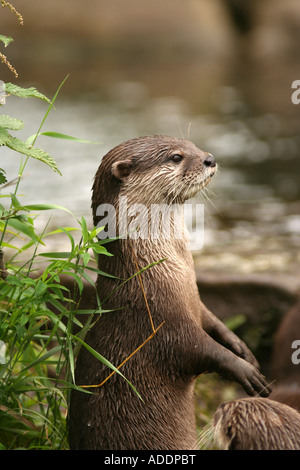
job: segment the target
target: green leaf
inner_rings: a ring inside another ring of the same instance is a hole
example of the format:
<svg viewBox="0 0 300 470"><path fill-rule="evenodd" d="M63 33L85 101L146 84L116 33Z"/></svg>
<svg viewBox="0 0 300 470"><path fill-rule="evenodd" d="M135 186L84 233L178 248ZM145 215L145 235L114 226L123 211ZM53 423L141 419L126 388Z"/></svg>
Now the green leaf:
<svg viewBox="0 0 300 470"><path fill-rule="evenodd" d="M47 361L45 360L52 356L61 351L61 346L55 346L50 350L46 352L46 353L35 360L26 367L20 371L22 372L19 373L19 377L27 370L34 367L38 364L42 362L43 362Z"/></svg>
<svg viewBox="0 0 300 470"><path fill-rule="evenodd" d="M43 94L37 91L36 88L32 87L28 88L23 88L11 83L5 83L4 86L4 90L9 94L20 97L25 98L33 97L41 99L51 104L51 101Z"/></svg>
<svg viewBox="0 0 300 470"><path fill-rule="evenodd" d="M56 163L50 155L44 151L40 149L32 147L25 142L17 138L11 136L4 127L0 127L0 146L4 145L13 150L20 153L39 160L51 167L53 170L61 175L61 174L57 167Z"/></svg>
<svg viewBox="0 0 300 470"><path fill-rule="evenodd" d="M61 139L73 141L79 143L99 144L101 143L99 142L95 142L87 140L81 139L75 137L60 133L56 132L46 131L47 132L42 132L31 136L27 139L27 143L31 143L34 142L37 137L41 135L59 139Z"/></svg>
<svg viewBox="0 0 300 470"><path fill-rule="evenodd" d="M73 350L72 346L72 342L71 337L67 336L68 345L69 361L71 376L74 383L75 383L75 362Z"/></svg>
<svg viewBox="0 0 300 470"><path fill-rule="evenodd" d="M104 254L108 256L114 256L106 250L106 248L99 244L93 244L89 247L96 253L100 254Z"/></svg>
<svg viewBox="0 0 300 470"><path fill-rule="evenodd" d="M70 231L77 231L81 230L79 228L69 227L62 227L60 228L59 228L50 232L47 232L45 236L47 236L59 233L68 233ZM30 206L26 206L24 207L28 207ZM66 209L65 209L65 210L69 211Z"/></svg>
<svg viewBox="0 0 300 470"><path fill-rule="evenodd" d="M53 171L57 172L61 175L60 171L59 171L56 163L50 155L46 152L40 149L31 147L20 139L11 136L2 128L0 128L0 145L5 145L15 151L41 161L51 167Z"/></svg>
<svg viewBox="0 0 300 470"><path fill-rule="evenodd" d="M118 279L117 277L110 274L104 272L98 269L94 268L90 266L86 266L86 270L87 269L97 274L114 279Z"/></svg>
<svg viewBox="0 0 300 470"><path fill-rule="evenodd" d="M39 241L34 231L34 227L28 223L23 222L18 218L10 218L8 221L8 225L10 226L19 232L20 232L26 235L35 242Z"/></svg>
<svg viewBox="0 0 300 470"><path fill-rule="evenodd" d="M48 257L48 258L63 259L67 259L71 256L72 252L48 252L46 253L40 253L39 256Z"/></svg>
<svg viewBox="0 0 300 470"><path fill-rule="evenodd" d="M101 227L95 227L95 228L91 230L90 235L90 239L93 240L98 234L100 232L104 230L105 226Z"/></svg>
<svg viewBox="0 0 300 470"><path fill-rule="evenodd" d="M5 175L5 171L4 170L0 168L0 185L1 185L7 182L7 179Z"/></svg>
<svg viewBox="0 0 300 470"><path fill-rule="evenodd" d="M87 266L88 263L90 259L90 254L87 252L86 252L82 255L83 265L86 266Z"/></svg>
<svg viewBox="0 0 300 470"><path fill-rule="evenodd" d="M44 245L44 244L40 238L35 233L33 224L30 223L30 219L29 218L25 219L21 219L21 216L17 216L15 217L10 217L7 222L9 226L13 228L16 232L20 232L30 238L30 240L34 243L38 243L38 242ZM25 222L22 221L25 220Z"/></svg>
<svg viewBox="0 0 300 470"><path fill-rule="evenodd" d="M40 132L51 110L57 97L59 92L61 88L64 84L68 77L69 76L66 76L59 86L53 98L48 107L47 112L46 112L42 121L40 125L36 136L33 143L35 143L36 139Z"/></svg>
<svg viewBox="0 0 300 470"><path fill-rule="evenodd" d="M13 249L18 250L19 248L11 244L7 243L3 241L1 244L2 247L5 247Z"/></svg>
<svg viewBox="0 0 300 470"><path fill-rule="evenodd" d="M39 280L38 281L36 285L36 292L35 290L36 296L42 296L47 289L47 284L42 282L43 281Z"/></svg>
<svg viewBox="0 0 300 470"><path fill-rule="evenodd" d="M13 38L11 37L6 36L2 35L0 35L0 42L1 40L4 44L6 48L11 42L13 42Z"/></svg>
<svg viewBox="0 0 300 470"><path fill-rule="evenodd" d="M7 145L7 143L11 137L9 133L7 132L5 128L1 127L0 128L0 146L3 145Z"/></svg>
<svg viewBox="0 0 300 470"><path fill-rule="evenodd" d="M75 273L71 271L69 271L62 274L66 274L69 275L74 278L77 283L80 293L81 294L83 290L83 283L81 278Z"/></svg>
<svg viewBox="0 0 300 470"><path fill-rule="evenodd" d="M126 381L139 397L140 399L141 397L135 388L117 368L95 350L92 348L80 338L79 337L74 335L69 335L71 336L81 343L88 351L100 361L120 375L122 378L126 380Z"/></svg>
<svg viewBox="0 0 300 470"><path fill-rule="evenodd" d="M68 232L71 230L78 230L80 229L70 228L62 228L57 230L56 230L51 233L52 232L47 233L44 235L45 237L51 235L55 233L65 233L68 237L71 243L72 251L76 250L75 249L75 243L74 239L70 233Z"/></svg>
<svg viewBox="0 0 300 470"><path fill-rule="evenodd" d="M82 270L81 274L82 278L84 278L89 284L95 288L95 282L87 273L85 269L83 270ZM85 268L87 268L87 265L84 265Z"/></svg>
<svg viewBox="0 0 300 470"><path fill-rule="evenodd" d="M21 203L18 200L15 194L11 193L11 199L12 205L15 209L20 210L22 207Z"/></svg>
<svg viewBox="0 0 300 470"><path fill-rule="evenodd" d="M83 216L81 219L81 224L83 239L84 244L86 244L87 243L89 239L89 235L85 218Z"/></svg>
<svg viewBox="0 0 300 470"><path fill-rule="evenodd" d="M21 130L24 126L23 120L22 122L21 120L5 115L0 115L0 127L2 127L6 129L15 130Z"/></svg>
<svg viewBox="0 0 300 470"><path fill-rule="evenodd" d="M35 211L52 210L56 209L63 210L73 215L71 211L68 209L62 206L54 204L32 204L28 205L22 206L22 209L25 210ZM61 229L51 232L51 234L57 233L62 231L62 229ZM72 230L77 230L79 229L71 228L69 229Z"/></svg>

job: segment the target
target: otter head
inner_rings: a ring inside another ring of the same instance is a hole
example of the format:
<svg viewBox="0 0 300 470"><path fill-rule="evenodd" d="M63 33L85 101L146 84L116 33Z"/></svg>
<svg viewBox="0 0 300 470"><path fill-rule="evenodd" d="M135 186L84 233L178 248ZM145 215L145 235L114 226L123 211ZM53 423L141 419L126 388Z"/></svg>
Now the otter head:
<svg viewBox="0 0 300 470"><path fill-rule="evenodd" d="M97 173L94 186L93 199L98 203L109 202L121 193L135 198L135 202L146 204L153 203L169 203L173 202L182 203L193 196L207 184L216 171L217 165L212 155L199 149L190 141L159 135L142 137L130 140L114 148L104 157Z"/></svg>
<svg viewBox="0 0 300 470"><path fill-rule="evenodd" d="M147 136L133 139L123 143L114 148L104 156L95 178L93 189L92 205L94 213L99 204L116 204L119 196L126 196L133 203L138 203L148 206L152 204L181 204L193 196L205 186L206 186L216 171L217 165L212 155L199 149L190 141L167 136L156 135L158 136Z"/></svg>
<svg viewBox="0 0 300 470"><path fill-rule="evenodd" d="M159 239L160 250L167 251L173 254L175 243L189 247L188 238L186 233L183 203L207 185L211 178L215 174L217 167L214 157L210 154L202 151L189 141L166 136L157 136L141 137L127 141L114 148L104 156L96 174L93 190L92 203L94 225L106 227L99 234L100 238L113 238L117 236L126 241L128 236L134 240L135 236L139 245L143 240L156 246Z"/></svg>

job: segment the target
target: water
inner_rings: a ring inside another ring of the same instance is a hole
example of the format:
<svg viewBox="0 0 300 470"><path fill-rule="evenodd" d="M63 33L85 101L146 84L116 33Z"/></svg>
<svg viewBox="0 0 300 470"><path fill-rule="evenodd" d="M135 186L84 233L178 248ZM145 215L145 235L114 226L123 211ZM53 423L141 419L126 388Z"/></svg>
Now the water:
<svg viewBox="0 0 300 470"><path fill-rule="evenodd" d="M237 270L237 260L243 259L242 271L288 269L299 264L300 228L300 161L299 157L300 137L297 133L297 125L288 126L278 115L270 113L254 114L238 88L220 87L212 98L212 107L207 111L196 110L184 99L170 96L160 97L149 96L148 89L140 82L120 82L114 84L110 98L105 98L99 93L67 97L59 97L44 126L43 131L56 131L94 142L90 144L78 143L41 136L35 145L50 153L57 163L62 175L58 175L45 165L32 159L28 163L20 188L20 199L23 204L49 202L67 207L79 218L84 215L91 227L91 214L90 203L93 178L103 155L114 146L127 139L148 134L164 134L191 139L199 147L214 154L219 164L220 169L207 193L209 198L198 199L205 203L205 245L198 259L205 268L224 267ZM47 104L35 99L21 100L10 96L3 110L5 114L23 119L26 124L24 129L14 134L25 139L36 132L47 108ZM21 157L8 149L1 148L1 167L6 170L8 181L16 177ZM74 219L64 211L54 211L48 227L74 225ZM42 217L37 220L41 230L46 219ZM12 187L8 187L6 191L12 191Z"/></svg>

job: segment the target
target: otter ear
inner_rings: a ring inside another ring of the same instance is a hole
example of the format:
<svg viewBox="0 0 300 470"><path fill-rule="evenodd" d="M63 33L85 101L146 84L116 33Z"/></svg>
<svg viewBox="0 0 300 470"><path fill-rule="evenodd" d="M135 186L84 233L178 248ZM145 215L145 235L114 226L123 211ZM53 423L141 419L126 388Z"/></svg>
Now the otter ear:
<svg viewBox="0 0 300 470"><path fill-rule="evenodd" d="M118 179L122 181L124 181L129 175L131 171L132 167L132 162L129 160L126 160L122 161L114 162L111 169L112 174Z"/></svg>

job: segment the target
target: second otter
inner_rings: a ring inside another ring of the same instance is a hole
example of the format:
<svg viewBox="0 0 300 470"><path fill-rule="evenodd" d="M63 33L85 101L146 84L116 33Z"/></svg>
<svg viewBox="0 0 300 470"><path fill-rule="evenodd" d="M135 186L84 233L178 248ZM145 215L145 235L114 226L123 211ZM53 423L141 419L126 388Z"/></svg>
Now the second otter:
<svg viewBox="0 0 300 470"><path fill-rule="evenodd" d="M70 445L72 449L135 449L166 450L195 449L197 440L194 411L193 390L196 376L205 372L217 372L225 378L239 382L250 396L258 393L268 397L269 391L265 380L258 370L256 360L243 342L230 331L204 306L199 297L191 254L187 249L186 234L181 239L172 236L159 239L151 237L151 231L148 237L123 237L108 245L113 257L99 257L99 269L116 277L99 276L97 282L99 297L106 300L103 309L112 311L104 313L87 335L86 342L116 366L121 364L153 333L153 329L162 325L155 335L124 364L119 371L138 389L140 399L117 372L99 388L89 388L90 394L72 391L69 416ZM179 213L184 202L198 192L210 181L216 170L216 162L211 155L198 149L190 141L164 136L147 136L128 141L116 147L105 155L97 172L93 188L92 205L95 225L102 225L98 209L103 204L113 205L118 216L120 197L126 197L128 206L137 203L150 210L152 204L169 205L174 203ZM87 348L81 348L76 367L76 385L100 385L111 371L88 352ZM142 276L143 290L138 276L133 276L138 270L162 259L165 260L144 271ZM149 311L153 322L151 326Z"/></svg>
<svg viewBox="0 0 300 470"><path fill-rule="evenodd" d="M294 409L284 404L268 399L263 399L259 397L239 399L224 403L219 406L214 416L214 435L220 449L241 450L300 450L300 414Z"/></svg>

